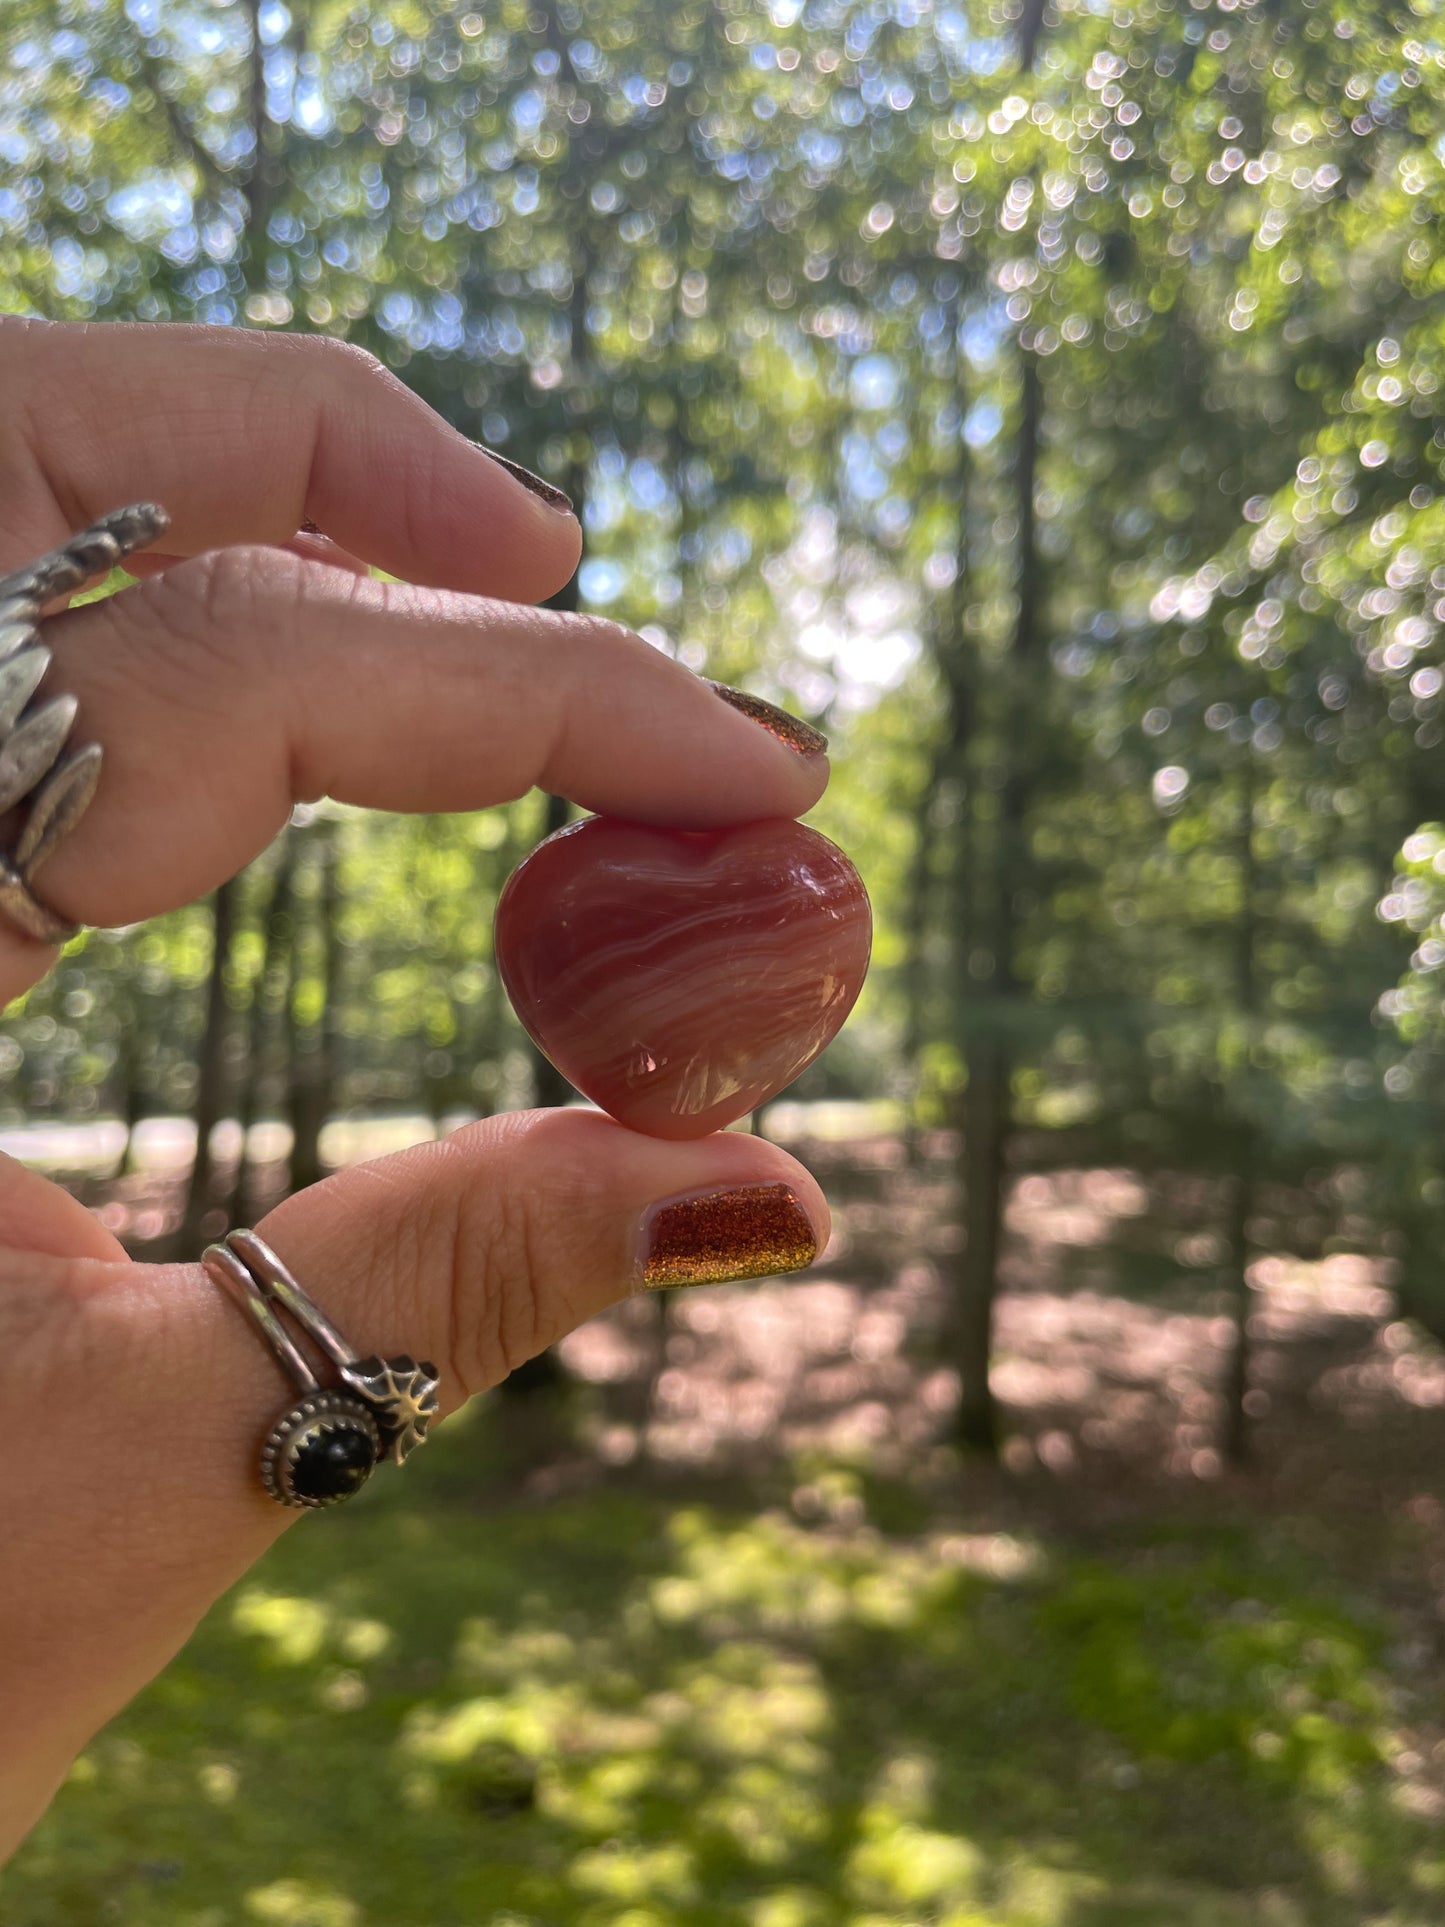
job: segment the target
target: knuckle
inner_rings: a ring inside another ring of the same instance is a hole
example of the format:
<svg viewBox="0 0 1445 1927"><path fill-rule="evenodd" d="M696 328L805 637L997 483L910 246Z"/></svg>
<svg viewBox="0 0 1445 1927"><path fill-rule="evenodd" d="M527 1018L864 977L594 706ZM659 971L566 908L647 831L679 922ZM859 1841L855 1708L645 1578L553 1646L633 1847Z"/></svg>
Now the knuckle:
<svg viewBox="0 0 1445 1927"><path fill-rule="evenodd" d="M610 618L585 612L547 612L547 639L559 653L564 667L584 680L598 674L600 665L605 665L608 674L629 672L632 652L638 648L646 657L656 654L649 645L622 624Z"/></svg>
<svg viewBox="0 0 1445 1927"><path fill-rule="evenodd" d="M68 1365L76 1350L80 1314L87 1300L81 1284L82 1267L45 1254L9 1249L0 1255L5 1287L0 1296L0 1355L17 1383L39 1382L44 1393L49 1375Z"/></svg>
<svg viewBox="0 0 1445 1927"><path fill-rule="evenodd" d="M625 677L639 692L646 686L643 679L667 662L647 642L624 625L609 618L578 612L567 612L550 617L549 636L560 657L556 687L563 692L553 707L553 727L541 768L529 777L549 789L565 779L558 773L571 766L594 726L583 694L600 674L613 684Z"/></svg>
<svg viewBox="0 0 1445 1927"><path fill-rule="evenodd" d="M396 378L375 354L356 343L332 337L312 337L311 342L317 355L334 370L334 378L342 384L382 383L389 386L396 385Z"/></svg>
<svg viewBox="0 0 1445 1927"><path fill-rule="evenodd" d="M584 612L561 612L556 618L559 634L566 643L591 653L601 650L629 650L636 645L646 652L650 647L623 624L611 618Z"/></svg>
<svg viewBox="0 0 1445 1927"><path fill-rule="evenodd" d="M446 1239L451 1365L467 1397L494 1384L569 1330L584 1314L576 1284L597 1266L593 1180L579 1162L555 1113L535 1112L496 1118L458 1133L438 1149L459 1159L468 1179L441 1187L450 1199L446 1223L434 1226ZM482 1151L494 1181L479 1187L474 1180L478 1153Z"/></svg>
<svg viewBox="0 0 1445 1927"><path fill-rule="evenodd" d="M240 545L207 552L182 562L152 580L142 593L146 613L191 654L200 649L234 663L236 636L244 633L249 651L274 635L276 613L303 600L308 572L319 566L283 550L257 545Z"/></svg>
<svg viewBox="0 0 1445 1927"><path fill-rule="evenodd" d="M160 579L163 588L202 607L207 614L213 614L218 601L228 591L235 594L245 593L247 588L248 564L251 558L244 549L231 547L210 550L189 558L163 574Z"/></svg>
<svg viewBox="0 0 1445 1927"><path fill-rule="evenodd" d="M323 568L277 549L245 545L208 552L184 561L101 605L131 647L119 653L128 661L143 651L150 662L150 679L167 701L191 716L255 716L285 664L280 653L294 637L295 623L288 619L308 592L307 574Z"/></svg>
<svg viewBox="0 0 1445 1927"><path fill-rule="evenodd" d="M233 641L237 628L265 630L254 621L255 583L247 564L247 550L223 550L186 560L103 605L112 620L128 632L137 652L143 649L150 658L152 678L171 701L190 709L214 710L218 685L227 696L236 680L237 656Z"/></svg>
<svg viewBox="0 0 1445 1927"><path fill-rule="evenodd" d="M509 1186L500 1186L478 1201L459 1200L453 1223L449 1273L450 1317L456 1375L468 1396L501 1380L546 1344L542 1311L542 1281L546 1257L535 1217L526 1199Z"/></svg>
<svg viewBox="0 0 1445 1927"><path fill-rule="evenodd" d="M253 612L261 560L267 551L243 546L213 550L185 560L156 578L151 599L160 615L190 636L208 636Z"/></svg>

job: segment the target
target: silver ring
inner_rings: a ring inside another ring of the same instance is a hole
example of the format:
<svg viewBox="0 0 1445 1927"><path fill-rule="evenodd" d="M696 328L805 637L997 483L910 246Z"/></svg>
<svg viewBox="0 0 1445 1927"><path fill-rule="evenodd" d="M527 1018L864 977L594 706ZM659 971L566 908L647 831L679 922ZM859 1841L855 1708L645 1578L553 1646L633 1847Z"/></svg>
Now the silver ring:
<svg viewBox="0 0 1445 1927"><path fill-rule="evenodd" d="M27 708L51 661L51 652L38 640L44 604L77 589L157 539L169 525L168 513L155 503L140 503L116 510L48 554L0 578L0 815L28 802L25 823L10 855L0 854L0 907L25 934L51 945L67 942L80 927L57 916L36 897L31 886L34 873L82 817L99 780L103 753L98 743L65 749L79 704L73 695L61 695Z"/></svg>
<svg viewBox="0 0 1445 1927"><path fill-rule="evenodd" d="M203 1265L250 1316L302 1395L277 1418L261 1448L259 1467L262 1484L273 1499L287 1507L319 1508L339 1503L358 1492L384 1457L400 1465L424 1439L438 1408L439 1378L435 1365L406 1356L356 1358L344 1337L306 1294L276 1254L255 1232L238 1228L203 1253ZM321 1353L337 1383L325 1386L277 1313L284 1310Z"/></svg>

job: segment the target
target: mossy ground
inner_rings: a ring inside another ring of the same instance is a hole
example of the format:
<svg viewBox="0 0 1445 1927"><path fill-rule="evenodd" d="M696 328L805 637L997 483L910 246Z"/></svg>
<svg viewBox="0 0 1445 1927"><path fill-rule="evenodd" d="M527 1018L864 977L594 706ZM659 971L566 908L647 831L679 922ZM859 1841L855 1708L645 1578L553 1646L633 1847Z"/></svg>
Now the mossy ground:
<svg viewBox="0 0 1445 1927"><path fill-rule="evenodd" d="M489 1446L486 1417L448 1429L402 1478L386 1477L353 1508L301 1525L213 1612L179 1661L87 1751L52 1812L0 1882L4 1927L919 1927L1424 1927L1445 1917L1445 1847L1410 1776L1417 1737L1391 1675L1389 1606L1344 1578L1319 1534L1240 1509L1134 1511L1085 1538L1060 1525L974 1521L839 1471L810 1478L807 1507L742 1505L735 1494L610 1481L547 1503L478 1497Z"/></svg>

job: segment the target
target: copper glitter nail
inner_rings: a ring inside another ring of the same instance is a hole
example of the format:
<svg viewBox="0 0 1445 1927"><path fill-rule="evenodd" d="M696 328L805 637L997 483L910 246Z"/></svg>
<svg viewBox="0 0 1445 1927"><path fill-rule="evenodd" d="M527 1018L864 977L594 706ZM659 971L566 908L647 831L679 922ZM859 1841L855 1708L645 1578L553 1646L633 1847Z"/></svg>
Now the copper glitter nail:
<svg viewBox="0 0 1445 1927"><path fill-rule="evenodd" d="M515 461L481 444L474 444L493 461L517 479L526 488L550 507L575 515L575 508L571 498L564 491Z"/></svg>
<svg viewBox="0 0 1445 1927"><path fill-rule="evenodd" d="M767 730L775 739L803 756L822 754L828 747L828 738L814 727L770 702L730 686L709 680L709 686L717 696Z"/></svg>
<svg viewBox="0 0 1445 1927"><path fill-rule="evenodd" d="M811 1223L792 1191L784 1184L719 1189L656 1205L643 1226L643 1283L650 1288L693 1285L778 1275L803 1269L818 1255L818 1239Z"/></svg>

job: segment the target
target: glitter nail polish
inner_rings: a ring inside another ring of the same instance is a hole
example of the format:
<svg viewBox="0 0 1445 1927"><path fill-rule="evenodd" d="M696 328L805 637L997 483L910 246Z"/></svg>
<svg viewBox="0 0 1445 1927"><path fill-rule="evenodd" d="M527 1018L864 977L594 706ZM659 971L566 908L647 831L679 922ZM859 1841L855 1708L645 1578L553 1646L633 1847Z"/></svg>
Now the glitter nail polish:
<svg viewBox="0 0 1445 1927"><path fill-rule="evenodd" d="M817 755L827 751L828 739L822 732L774 704L749 693L715 681L709 681L709 686L719 698L758 724L782 744L804 756Z"/></svg>
<svg viewBox="0 0 1445 1927"><path fill-rule="evenodd" d="M818 1254L817 1234L790 1187L780 1183L700 1192L654 1206L643 1226L643 1284L649 1288L685 1286L777 1275L799 1270L811 1264Z"/></svg>
<svg viewBox="0 0 1445 1927"><path fill-rule="evenodd" d="M550 507L570 513L575 513L574 505L570 497L562 490L511 459L490 448L482 447L482 452L504 469Z"/></svg>

